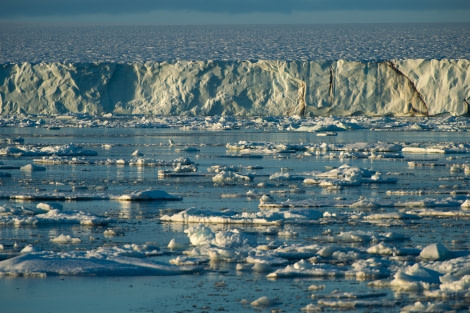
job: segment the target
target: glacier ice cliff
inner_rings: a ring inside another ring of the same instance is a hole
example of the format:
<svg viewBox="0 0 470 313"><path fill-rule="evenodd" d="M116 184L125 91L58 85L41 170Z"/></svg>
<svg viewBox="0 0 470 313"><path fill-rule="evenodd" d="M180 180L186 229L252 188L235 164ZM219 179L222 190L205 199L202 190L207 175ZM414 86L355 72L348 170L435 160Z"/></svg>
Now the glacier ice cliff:
<svg viewBox="0 0 470 313"><path fill-rule="evenodd" d="M432 116L441 114L464 115L469 114L470 92L470 60L439 60L407 59L375 62L366 62L338 60L333 61L186 61L131 63L17 63L0 65L0 114L49 114L88 113L94 115L109 113L115 114L180 115L186 116L211 115L264 116L269 115L334 115L338 116L357 115L380 116L386 115L405 116L419 115Z"/></svg>

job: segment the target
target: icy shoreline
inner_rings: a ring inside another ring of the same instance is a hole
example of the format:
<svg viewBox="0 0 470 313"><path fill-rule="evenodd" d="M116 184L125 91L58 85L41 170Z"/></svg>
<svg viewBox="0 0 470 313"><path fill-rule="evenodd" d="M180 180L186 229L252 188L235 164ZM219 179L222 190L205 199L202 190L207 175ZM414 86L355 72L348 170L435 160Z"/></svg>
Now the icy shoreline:
<svg viewBox="0 0 470 313"><path fill-rule="evenodd" d="M112 114L183 116L231 115L240 116L287 116L291 115L312 116L348 116L355 115L378 116L432 116L444 114L465 115L469 113L470 93L470 60L406 59L368 62L338 60L334 61L280 61L276 60L242 61L186 61L130 63L20 63L4 64L0 66L0 76L5 77L0 86L0 111L2 115L23 113L28 114L52 114L85 113L93 115Z"/></svg>

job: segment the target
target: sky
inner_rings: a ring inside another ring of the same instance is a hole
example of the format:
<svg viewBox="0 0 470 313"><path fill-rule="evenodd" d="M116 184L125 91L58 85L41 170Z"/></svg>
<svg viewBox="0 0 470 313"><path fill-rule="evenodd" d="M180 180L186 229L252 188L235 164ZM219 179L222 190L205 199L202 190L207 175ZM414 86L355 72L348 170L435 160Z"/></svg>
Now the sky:
<svg viewBox="0 0 470 313"><path fill-rule="evenodd" d="M0 22L55 22L107 24L278 24L343 23L368 23L385 22L390 23L413 22L470 22L470 0L130 0L0 0Z"/></svg>

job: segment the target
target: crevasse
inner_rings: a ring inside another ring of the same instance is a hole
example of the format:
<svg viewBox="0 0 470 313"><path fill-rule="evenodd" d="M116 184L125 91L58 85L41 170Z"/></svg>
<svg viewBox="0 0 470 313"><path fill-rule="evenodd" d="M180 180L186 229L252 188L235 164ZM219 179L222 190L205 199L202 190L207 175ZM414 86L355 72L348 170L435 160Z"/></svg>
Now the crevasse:
<svg viewBox="0 0 470 313"><path fill-rule="evenodd" d="M386 115L405 116L431 116L443 114L464 115L469 114L470 92L470 60L444 60L405 59L376 62L340 61L189 61L128 63L20 63L0 65L0 113L4 115L21 113L38 114L88 113L94 115L109 113L117 114L172 115L196 116L201 115L273 116L294 115L333 115L340 116L357 115L380 116Z"/></svg>

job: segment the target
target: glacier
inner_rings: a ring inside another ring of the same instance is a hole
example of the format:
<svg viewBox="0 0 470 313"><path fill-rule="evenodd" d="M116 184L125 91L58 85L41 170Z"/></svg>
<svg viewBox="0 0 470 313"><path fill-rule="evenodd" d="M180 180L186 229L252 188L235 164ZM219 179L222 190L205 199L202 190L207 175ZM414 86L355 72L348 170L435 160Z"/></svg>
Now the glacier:
<svg viewBox="0 0 470 313"><path fill-rule="evenodd" d="M433 116L445 114L460 116L469 114L470 98L470 59L403 59L401 60L364 61L330 60L318 61L256 60L236 61L226 60L137 62L133 63L104 62L76 63L59 62L39 63L6 63L0 65L0 115L27 114L59 115L71 113L145 115L186 116L229 115L240 116L348 116L355 115L378 116Z"/></svg>

